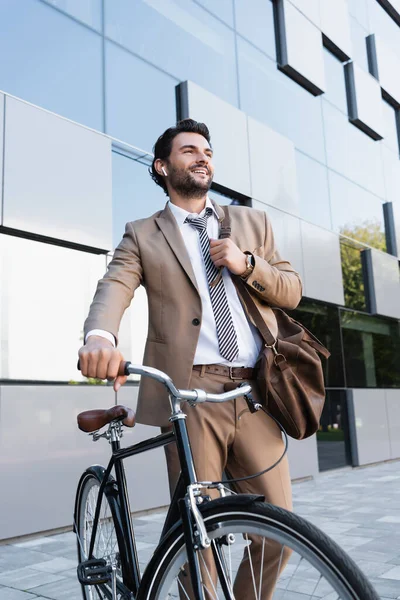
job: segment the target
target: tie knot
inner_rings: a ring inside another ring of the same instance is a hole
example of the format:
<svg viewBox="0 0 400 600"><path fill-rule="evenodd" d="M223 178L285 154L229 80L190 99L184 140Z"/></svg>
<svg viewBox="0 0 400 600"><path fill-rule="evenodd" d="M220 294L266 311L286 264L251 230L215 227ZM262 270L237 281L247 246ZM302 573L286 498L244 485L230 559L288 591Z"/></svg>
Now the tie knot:
<svg viewBox="0 0 400 600"><path fill-rule="evenodd" d="M205 215L201 217L199 216L197 217L189 216L185 219L185 223L188 223L200 231L202 230L206 230L207 226L207 220L211 215L213 211L210 207L206 207Z"/></svg>

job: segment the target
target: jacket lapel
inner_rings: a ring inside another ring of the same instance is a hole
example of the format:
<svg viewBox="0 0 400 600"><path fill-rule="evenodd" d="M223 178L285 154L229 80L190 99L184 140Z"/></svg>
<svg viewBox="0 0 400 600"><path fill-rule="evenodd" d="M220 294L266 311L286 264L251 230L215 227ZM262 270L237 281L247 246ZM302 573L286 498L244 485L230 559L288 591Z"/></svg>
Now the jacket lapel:
<svg viewBox="0 0 400 600"><path fill-rule="evenodd" d="M177 259L193 284L198 293L199 292L197 283L190 259L182 236L180 230L172 213L167 203L165 208L160 215L155 221L162 232L168 244L174 253Z"/></svg>

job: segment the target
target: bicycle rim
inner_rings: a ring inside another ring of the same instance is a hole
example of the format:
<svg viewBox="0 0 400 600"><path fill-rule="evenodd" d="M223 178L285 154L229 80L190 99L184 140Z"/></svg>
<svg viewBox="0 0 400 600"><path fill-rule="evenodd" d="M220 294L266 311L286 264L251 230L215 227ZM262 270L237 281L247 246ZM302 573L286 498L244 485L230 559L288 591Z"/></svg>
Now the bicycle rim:
<svg viewBox="0 0 400 600"><path fill-rule="evenodd" d="M122 576L120 555L116 531L112 511L108 499L104 493L102 500L93 552L93 558L101 559L105 559L107 565L114 565L116 569L117 583L117 588L122 587ZM78 553L80 561L86 560L89 554L90 545L93 528L94 517L96 509L100 486L99 482L93 475L88 475L82 484L78 518ZM112 599L112 593L111 584L100 584L95 586L82 586L84 596L85 600L97 600L105 598Z"/></svg>
<svg viewBox="0 0 400 600"><path fill-rule="evenodd" d="M349 557L328 537L303 519L270 505L258 503L249 510L243 509L217 512L204 518L212 547L212 557L210 550L198 552L204 600L374 600L378 597L369 583ZM191 590L186 551L182 531L171 542L153 570L144 597L154 600L193 598ZM282 513L287 517L282 524ZM220 568L216 567L216 561L220 563Z"/></svg>

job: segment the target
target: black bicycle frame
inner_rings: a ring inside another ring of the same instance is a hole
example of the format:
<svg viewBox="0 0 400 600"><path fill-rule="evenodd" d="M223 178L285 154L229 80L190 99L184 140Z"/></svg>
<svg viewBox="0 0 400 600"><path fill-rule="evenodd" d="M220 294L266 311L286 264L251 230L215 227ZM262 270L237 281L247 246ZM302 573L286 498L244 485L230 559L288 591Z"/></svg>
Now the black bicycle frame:
<svg viewBox="0 0 400 600"><path fill-rule="evenodd" d="M198 565L193 547L192 524L189 507L184 498L188 486L196 482L196 477L191 448L186 426L184 413L179 413L173 424L173 430L122 449L119 441L111 441L112 455L100 486L94 519L88 557L92 559L103 494L108 483L108 479L113 466L115 470L115 476L118 490L112 490L118 500L120 511L120 528L123 533L123 545L126 549L126 557L123 552L120 556L122 567L124 585L136 596L140 583L140 572L132 521L123 460L132 456L167 445L172 442L176 441L181 468L181 474L170 505L161 535L161 539L171 527L181 518L184 524L185 538L189 536L192 543L188 545L188 559L193 581L199 581ZM201 591L198 584L198 590L193 589L196 595L201 599ZM197 563L197 569L196 573L192 570L196 568Z"/></svg>

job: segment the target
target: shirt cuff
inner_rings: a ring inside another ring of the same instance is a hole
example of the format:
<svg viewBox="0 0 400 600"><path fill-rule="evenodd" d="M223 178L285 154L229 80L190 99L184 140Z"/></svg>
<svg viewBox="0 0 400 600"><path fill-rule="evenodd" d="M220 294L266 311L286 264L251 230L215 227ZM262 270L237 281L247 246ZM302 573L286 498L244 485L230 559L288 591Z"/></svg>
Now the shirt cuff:
<svg viewBox="0 0 400 600"><path fill-rule="evenodd" d="M99 329L93 329L95 330L91 330L86 334L85 339L85 344L86 342L89 337L94 335L102 337L110 341L115 348L116 346L114 335L106 331Z"/></svg>

